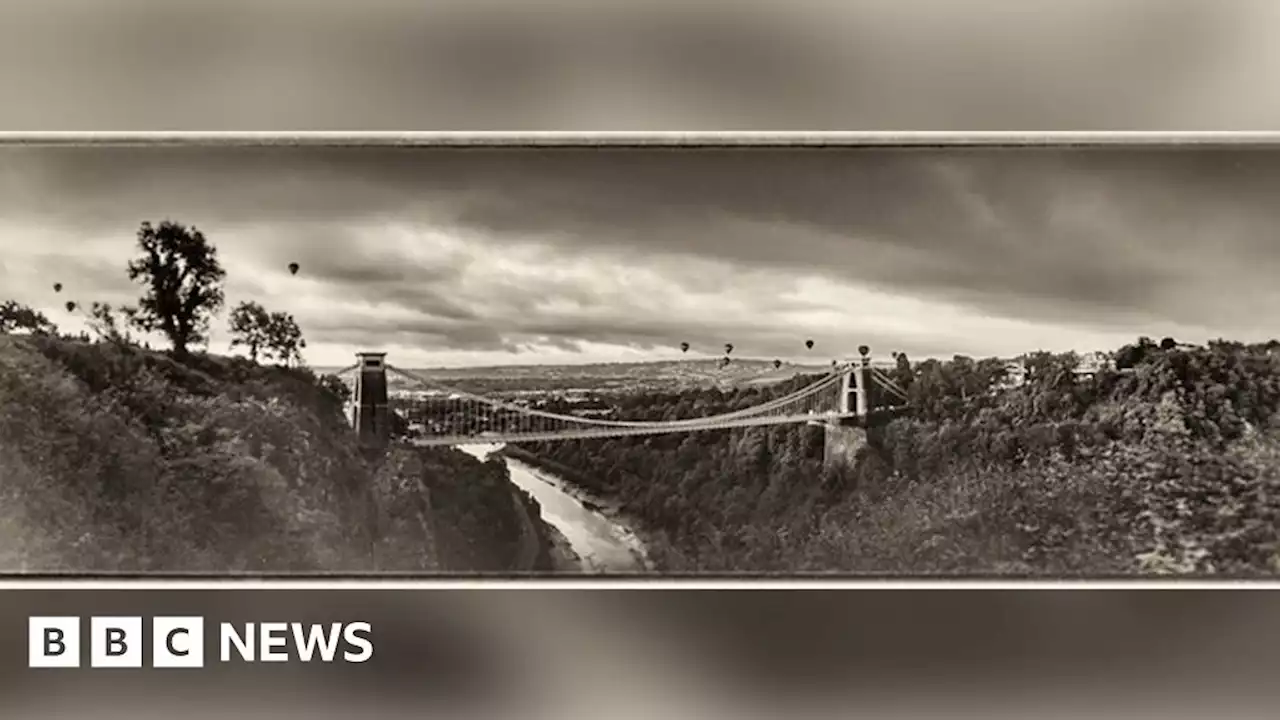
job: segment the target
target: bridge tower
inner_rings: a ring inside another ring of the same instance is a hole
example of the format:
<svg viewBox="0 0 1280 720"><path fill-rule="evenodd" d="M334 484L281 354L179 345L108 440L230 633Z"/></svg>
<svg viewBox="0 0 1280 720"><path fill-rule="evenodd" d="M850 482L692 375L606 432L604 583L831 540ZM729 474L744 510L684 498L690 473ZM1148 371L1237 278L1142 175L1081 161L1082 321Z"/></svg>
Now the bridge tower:
<svg viewBox="0 0 1280 720"><path fill-rule="evenodd" d="M354 408L353 425L362 448L371 451L383 451L389 444L391 427L387 373L385 359L386 353L363 352L356 354L359 360L354 398Z"/></svg>
<svg viewBox="0 0 1280 720"><path fill-rule="evenodd" d="M862 357L859 363L855 363L842 375L839 411L842 416L855 416L861 418L866 416L870 407L870 403L868 395L869 385L869 369L870 361L868 357Z"/></svg>
<svg viewBox="0 0 1280 720"><path fill-rule="evenodd" d="M851 364L842 376L839 404L839 416L828 421L824 429L824 465L831 467L852 465L856 459L857 452L866 442L865 422L870 406L870 358L865 351L859 361Z"/></svg>

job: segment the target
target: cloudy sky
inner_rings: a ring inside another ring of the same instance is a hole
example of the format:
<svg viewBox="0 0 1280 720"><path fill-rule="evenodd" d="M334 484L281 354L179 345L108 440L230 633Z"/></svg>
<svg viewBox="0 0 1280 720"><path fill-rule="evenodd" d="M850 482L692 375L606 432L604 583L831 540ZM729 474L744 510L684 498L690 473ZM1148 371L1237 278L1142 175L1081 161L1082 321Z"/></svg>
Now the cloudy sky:
<svg viewBox="0 0 1280 720"><path fill-rule="evenodd" d="M124 274L140 221L171 219L197 226L215 242L227 271L229 303L251 300L295 315L309 340L312 365L343 365L357 349L386 350L402 365L619 360L679 355L682 340L711 355L733 342L736 355L828 360L868 343L877 353L1007 355L1040 348L1089 350L1116 346L1140 334L1198 341L1219 336L1249 340L1280 335L1280 202L1280 151L1253 149L573 149L479 149L275 147L7 147L0 152L0 290L75 327L58 306L67 299L127 302L137 294ZM226 346L225 321L220 321L213 347Z"/></svg>

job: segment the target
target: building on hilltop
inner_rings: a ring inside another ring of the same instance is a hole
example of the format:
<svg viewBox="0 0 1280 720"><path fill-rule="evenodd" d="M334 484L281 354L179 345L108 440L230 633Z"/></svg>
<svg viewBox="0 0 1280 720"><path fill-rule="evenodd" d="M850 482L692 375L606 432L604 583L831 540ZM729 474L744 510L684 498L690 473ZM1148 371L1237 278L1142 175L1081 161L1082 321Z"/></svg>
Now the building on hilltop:
<svg viewBox="0 0 1280 720"><path fill-rule="evenodd" d="M1024 362L1020 361L1009 361L1004 364L1004 369L1005 375L1002 381L998 385L998 389L1011 389L1020 387L1026 383L1028 374L1028 370Z"/></svg>
<svg viewBox="0 0 1280 720"><path fill-rule="evenodd" d="M1099 372L1105 369L1111 369L1114 365L1111 357L1108 353L1100 352L1093 352L1082 355L1074 372L1077 377L1093 377Z"/></svg>

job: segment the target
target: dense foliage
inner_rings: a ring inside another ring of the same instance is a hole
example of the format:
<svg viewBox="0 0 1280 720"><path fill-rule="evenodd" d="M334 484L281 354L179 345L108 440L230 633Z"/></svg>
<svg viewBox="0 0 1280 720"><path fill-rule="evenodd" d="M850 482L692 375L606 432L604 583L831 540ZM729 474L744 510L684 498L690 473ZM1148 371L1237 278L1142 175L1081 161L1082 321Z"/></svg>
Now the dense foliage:
<svg viewBox="0 0 1280 720"><path fill-rule="evenodd" d="M1041 353L1025 358L1029 375L1020 387L1003 386L1004 362L963 358L912 364L903 356L892 376L911 395L911 413L872 427L854 469L824 468L822 428L808 426L759 428L643 438L530 444L523 448L571 480L616 501L648 529L655 559L668 570L1037 573L1215 572L1241 575L1280 570L1280 360L1276 343L1248 346L1227 341L1192 347L1143 339L1114 353L1116 368L1078 374L1078 357ZM761 389L741 392L634 396L625 403L625 416L658 419L728 411L767 399Z"/></svg>
<svg viewBox="0 0 1280 720"><path fill-rule="evenodd" d="M540 517L540 508L535 500L511 484L505 463L497 457L483 462L450 448L421 448L415 450L397 449L380 474L379 482L386 496L395 499L385 507L388 519L393 526L409 528L428 519L422 531L440 562L435 569L449 572L488 573L550 569L549 538L542 527L526 520ZM529 548L536 548L536 555L526 555Z"/></svg>
<svg viewBox="0 0 1280 720"><path fill-rule="evenodd" d="M336 376L317 377L304 367L265 368L256 364L260 354L287 366L301 366L302 333L293 316L244 301L231 314L232 347L246 346L251 358L221 358L195 351L224 302L224 272L213 244L197 229L166 220L157 226L144 222L137 234L137 256L127 264L127 276L143 288L136 307L93 302L84 318L96 339L63 335L42 313L16 301L0 302L0 571L140 571L527 570L550 562L545 531L532 498L515 495L501 464L483 464L459 452L395 447L386 455L363 456L342 413L349 391ZM135 340L129 328L162 333L172 349L158 354ZM68 313L84 309L81 302L66 300Z"/></svg>
<svg viewBox="0 0 1280 720"><path fill-rule="evenodd" d="M257 362L260 356L266 359L274 358L278 363L286 365L300 364L302 360L301 352L306 346L300 329L292 315L282 312L270 312L257 302L247 301L239 304L231 312L229 322L232 349L242 347L248 351L250 360Z"/></svg>
<svg viewBox="0 0 1280 720"><path fill-rule="evenodd" d="M509 486L496 468L453 451L430 452L398 448L384 462L361 458L331 378L317 378L307 370L262 367L243 359L190 354L181 361L120 342L87 343L57 337L0 335L0 571L325 571L517 569L519 519Z"/></svg>
<svg viewBox="0 0 1280 720"><path fill-rule="evenodd" d="M0 333L10 333L17 332L43 334L48 334L56 332L56 326L41 312L12 300L0 302Z"/></svg>

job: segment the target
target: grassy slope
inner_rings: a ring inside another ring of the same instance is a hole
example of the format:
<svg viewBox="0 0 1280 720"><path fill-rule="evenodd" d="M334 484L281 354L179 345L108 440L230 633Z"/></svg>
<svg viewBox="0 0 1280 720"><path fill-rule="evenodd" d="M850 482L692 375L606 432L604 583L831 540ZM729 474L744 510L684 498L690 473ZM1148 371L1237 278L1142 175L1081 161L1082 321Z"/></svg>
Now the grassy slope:
<svg viewBox="0 0 1280 720"><path fill-rule="evenodd" d="M376 468L362 461L340 413L340 401L305 372L258 367L238 359L197 357L181 365L162 355L110 344L88 344L59 339L0 335L0 571L228 571L509 570L516 561L515 539L520 527L501 466L486 466L457 452L397 450Z"/></svg>

